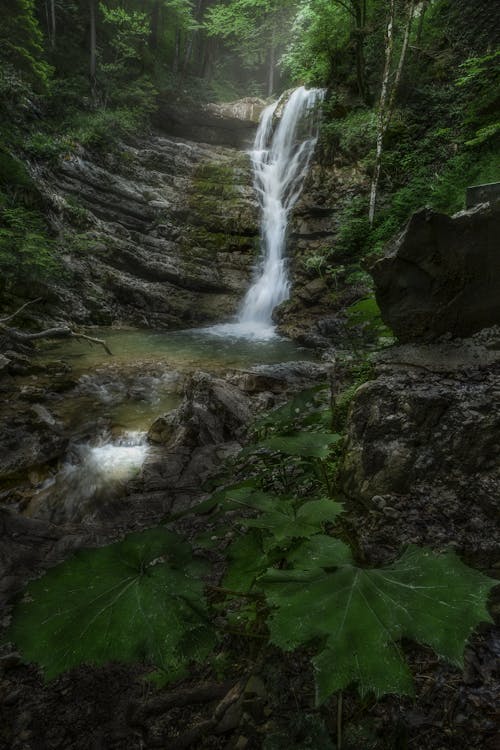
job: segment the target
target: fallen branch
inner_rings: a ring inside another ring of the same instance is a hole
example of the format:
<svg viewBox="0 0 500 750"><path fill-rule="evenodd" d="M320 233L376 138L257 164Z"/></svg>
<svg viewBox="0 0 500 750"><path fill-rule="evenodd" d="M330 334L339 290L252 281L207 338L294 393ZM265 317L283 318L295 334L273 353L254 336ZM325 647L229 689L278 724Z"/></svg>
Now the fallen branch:
<svg viewBox="0 0 500 750"><path fill-rule="evenodd" d="M74 331L70 328L65 326L48 329L39 332L29 333L5 326L0 321L0 330L4 331L9 336L14 339L23 343L27 343L35 340L46 339L72 338L85 340L93 344L101 345L110 356L112 356L112 352L104 340L96 338L80 333Z"/></svg>
<svg viewBox="0 0 500 750"><path fill-rule="evenodd" d="M33 333L25 332L18 329L6 326L5 323L11 320L15 317L28 306L40 301L43 298L38 298L25 303L10 315L0 319L0 330L10 337L22 343L28 343L35 340L46 339L72 338L85 340L93 344L101 345L110 356L114 356L104 340L92 337L82 333L79 333L67 326L56 327Z"/></svg>

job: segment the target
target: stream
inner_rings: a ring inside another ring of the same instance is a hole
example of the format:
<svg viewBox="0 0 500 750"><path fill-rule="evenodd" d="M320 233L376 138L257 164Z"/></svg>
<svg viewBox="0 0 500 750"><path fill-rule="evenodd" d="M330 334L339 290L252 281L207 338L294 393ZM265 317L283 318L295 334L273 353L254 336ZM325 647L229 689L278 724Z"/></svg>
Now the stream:
<svg viewBox="0 0 500 750"><path fill-rule="evenodd" d="M59 398L48 404L48 412L53 420L72 436L65 458L59 467L40 482L26 511L27 515L46 516L46 508L52 509L59 503L64 503L65 512L72 517L77 516L78 505L106 495L119 493L121 488L138 474L151 449L147 441L147 431L155 418L172 410L181 402L184 381L193 372L199 370L222 375L234 370L247 370L256 365L318 359L314 352L277 336L266 339L237 337L229 334L222 336L207 329L168 332L98 329L92 333L105 339L113 354L112 358L100 347L75 340L45 346L38 357L41 364L58 361L71 368L70 387Z"/></svg>

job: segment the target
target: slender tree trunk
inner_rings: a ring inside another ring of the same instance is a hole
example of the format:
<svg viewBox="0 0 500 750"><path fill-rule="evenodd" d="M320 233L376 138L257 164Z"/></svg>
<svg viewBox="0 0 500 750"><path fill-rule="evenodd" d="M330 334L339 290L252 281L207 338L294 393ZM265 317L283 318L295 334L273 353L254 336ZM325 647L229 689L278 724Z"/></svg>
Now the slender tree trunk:
<svg viewBox="0 0 500 750"><path fill-rule="evenodd" d="M276 62L275 58L276 54L275 43L275 29L273 28L271 40L271 44L269 54L269 62L267 82L267 94L269 98L273 94L275 85L275 70Z"/></svg>
<svg viewBox="0 0 500 750"><path fill-rule="evenodd" d="M392 86L390 82L390 75L393 52L394 40L395 0L391 0L388 24L386 35L386 51L384 71L378 116L375 166L371 187L369 210L369 224L373 226L382 159L384 138L391 119L394 108L397 92L401 78L408 47L415 7L415 0L410 0L408 7L408 12L401 51Z"/></svg>
<svg viewBox="0 0 500 750"><path fill-rule="evenodd" d="M49 42L51 48L54 49L56 42L56 19L55 4L55 0L46 0L45 5L46 20L47 30L47 35Z"/></svg>
<svg viewBox="0 0 500 750"><path fill-rule="evenodd" d="M190 64L194 45L196 38L199 33L198 29L194 28L188 35L187 42L182 65L182 72L184 76L187 72L188 68ZM197 22L201 21L204 3L203 0L197 0L194 16Z"/></svg>
<svg viewBox="0 0 500 750"><path fill-rule="evenodd" d="M158 47L159 32L160 12L160 0L155 0L152 8L151 17L150 27L149 44L151 50L156 51Z"/></svg>
<svg viewBox="0 0 500 750"><path fill-rule="evenodd" d="M56 42L56 17L55 4L55 0L50 0L51 27L51 44L52 48L55 48Z"/></svg>
<svg viewBox="0 0 500 750"><path fill-rule="evenodd" d="M97 48L96 39L96 9L95 0L89 0L90 22L90 38L89 36L90 53L89 72L92 86L95 84L96 70L96 46Z"/></svg>
<svg viewBox="0 0 500 750"><path fill-rule="evenodd" d="M355 30L356 53L356 70L358 90L363 102L368 103L369 95L366 83L365 69L364 48L365 38L366 32L365 28L366 24L366 0L357 0L353 6L355 21L356 25Z"/></svg>
<svg viewBox="0 0 500 750"><path fill-rule="evenodd" d="M429 4L428 0L423 0L420 11L417 31L416 38L416 42L417 48L420 44L422 35L424 21L427 9Z"/></svg>
<svg viewBox="0 0 500 750"><path fill-rule="evenodd" d="M174 50L173 71L175 74L179 72L180 64L181 42L181 30L177 27L175 34L175 46Z"/></svg>

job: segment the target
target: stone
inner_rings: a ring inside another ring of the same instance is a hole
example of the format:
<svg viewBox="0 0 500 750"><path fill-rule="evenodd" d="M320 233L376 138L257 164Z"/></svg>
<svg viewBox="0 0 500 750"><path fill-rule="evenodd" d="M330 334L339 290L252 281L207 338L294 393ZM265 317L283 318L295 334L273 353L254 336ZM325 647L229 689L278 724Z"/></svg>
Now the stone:
<svg viewBox="0 0 500 750"><path fill-rule="evenodd" d="M469 209L480 203L491 202L500 199L500 182L471 186L466 189L466 208Z"/></svg>
<svg viewBox="0 0 500 750"><path fill-rule="evenodd" d="M432 341L447 333L454 337L467 337L480 330L500 323L500 254L498 250L498 239L500 228L500 200L493 204L484 204L451 217L429 209L422 209L413 215L403 233L385 256L374 263L370 270L375 282L376 297L384 321L402 343L413 341Z"/></svg>
<svg viewBox="0 0 500 750"><path fill-rule="evenodd" d="M0 354L0 372L6 369L10 363L11 361L9 358L2 354Z"/></svg>
<svg viewBox="0 0 500 750"><path fill-rule="evenodd" d="M207 322L215 322L234 314L249 282L258 244L258 202L253 188L251 163L247 154L222 146L180 142L171 137L157 136L122 144L120 156L109 154L98 161L86 150L59 163L56 169L48 167L37 176L40 189L52 209L65 238L63 262L71 271L71 286L60 280L53 281L52 298L46 304L47 314L56 318L61 308L67 311L69 323L107 325L117 322L128 325L168 329L192 327ZM80 224L82 210L85 214L84 233ZM16 372L25 367L24 362L16 362Z"/></svg>
<svg viewBox="0 0 500 750"><path fill-rule="evenodd" d="M378 356L376 378L365 383L356 391L350 408L341 483L344 495L372 509L380 520L377 533L361 528L361 536L371 536L371 549L375 556L386 547L397 548L409 543L429 544L441 550L451 544L486 568L497 558L500 547L500 529L494 521L500 511L500 465L498 459L500 447L500 348L488 349L498 340L494 329L489 344L484 331L469 339L442 344L426 345L417 357L417 345L396 347ZM470 352L483 354L473 358Z"/></svg>
<svg viewBox="0 0 500 750"><path fill-rule="evenodd" d="M180 406L174 411L155 420L148 434L149 439L154 442L176 447L185 446L192 448L220 444L243 437L252 416L249 400L240 389L224 380L202 372L196 372L187 382L184 399Z"/></svg>
<svg viewBox="0 0 500 750"><path fill-rule="evenodd" d="M156 124L165 133L196 142L240 148L247 147L252 143L260 113L265 106L265 102L256 98L246 98L232 103L212 104L197 107L192 105L188 107L176 102L172 102L171 98L164 97L159 99L158 112L156 116Z"/></svg>

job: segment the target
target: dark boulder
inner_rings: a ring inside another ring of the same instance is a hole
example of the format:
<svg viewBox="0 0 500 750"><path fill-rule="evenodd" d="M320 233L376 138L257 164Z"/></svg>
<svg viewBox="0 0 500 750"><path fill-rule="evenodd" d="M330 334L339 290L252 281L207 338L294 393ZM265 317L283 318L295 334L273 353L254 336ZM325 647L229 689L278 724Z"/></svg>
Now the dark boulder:
<svg viewBox="0 0 500 750"><path fill-rule="evenodd" d="M431 341L446 333L456 337L469 336L480 330L500 323L500 255L498 241L500 230L500 201L493 204L482 204L471 210L459 213L452 217L427 209L422 209L413 215L404 231L386 256L377 261L370 269L376 285L376 297L384 320L401 342L416 341Z"/></svg>

